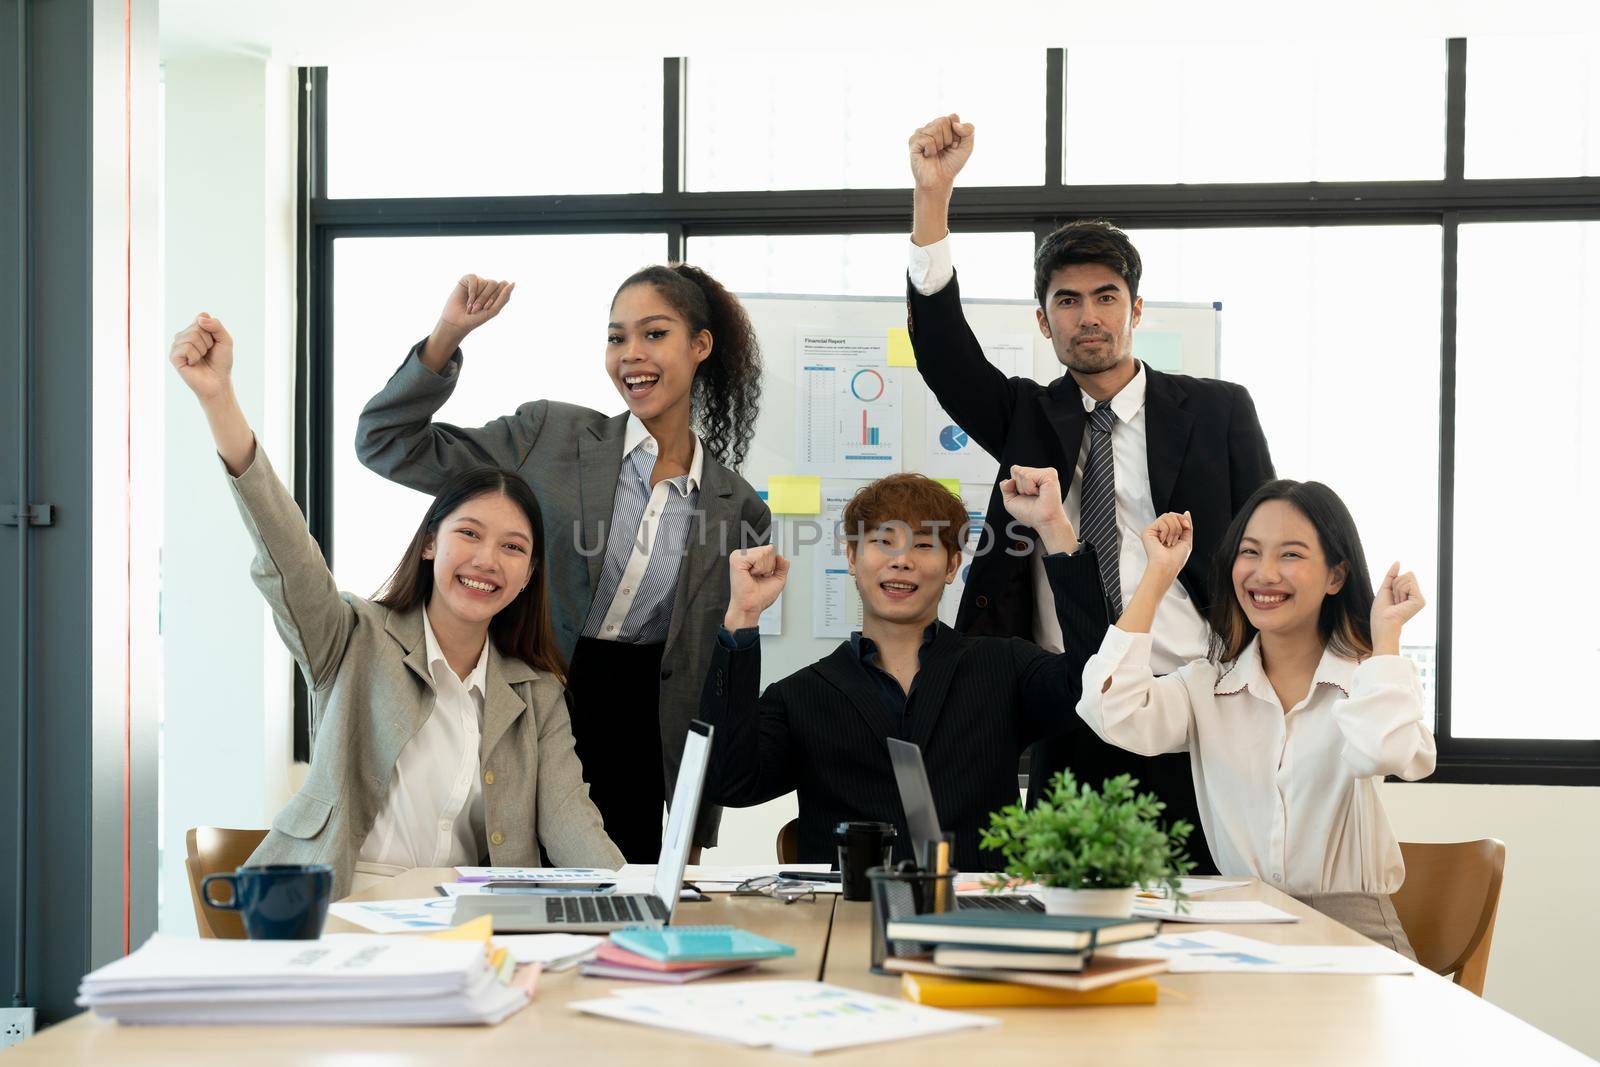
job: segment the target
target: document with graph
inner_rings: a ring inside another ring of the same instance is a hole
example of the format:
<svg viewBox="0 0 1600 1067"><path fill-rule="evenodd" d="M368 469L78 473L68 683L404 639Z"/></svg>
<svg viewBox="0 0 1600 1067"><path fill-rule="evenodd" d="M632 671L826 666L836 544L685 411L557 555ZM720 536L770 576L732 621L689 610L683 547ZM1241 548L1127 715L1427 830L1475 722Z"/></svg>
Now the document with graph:
<svg viewBox="0 0 1600 1067"><path fill-rule="evenodd" d="M796 331L796 414L798 467L802 472L826 477L871 480L902 470L902 409L900 376L906 370L888 367L886 334L852 335L802 328Z"/></svg>

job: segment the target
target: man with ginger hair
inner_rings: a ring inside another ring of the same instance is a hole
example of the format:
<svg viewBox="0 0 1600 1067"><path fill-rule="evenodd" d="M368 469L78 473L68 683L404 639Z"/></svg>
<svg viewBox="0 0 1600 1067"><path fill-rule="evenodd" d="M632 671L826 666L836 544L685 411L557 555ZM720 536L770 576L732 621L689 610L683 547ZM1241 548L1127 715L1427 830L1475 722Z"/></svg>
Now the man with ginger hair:
<svg viewBox="0 0 1600 1067"><path fill-rule="evenodd" d="M885 740L901 738L920 746L942 828L955 834L953 865L962 870L997 869L999 856L980 852L978 840L991 812L1018 801L1017 760L1024 749L1041 736L1082 728L1074 711L1081 689L1082 659L1048 653L1020 638L966 637L937 620L940 596L960 568L967 511L944 486L919 474L894 474L862 488L849 502L842 517L847 556L863 605L863 626L829 656L760 691L759 615L781 594L790 564L770 545L731 554L729 603L702 695L700 717L715 726L707 801L742 808L799 791L798 861L830 862L837 856L833 829L843 820L875 820L896 825L895 859L910 858L912 847ZM1052 578L1078 543L1062 507L1059 479L1053 469L1020 468L1002 486L1010 514L1037 530L1047 549L1045 568ZM1087 616L1083 610L1066 611L1064 584L1055 586L1064 628Z"/></svg>

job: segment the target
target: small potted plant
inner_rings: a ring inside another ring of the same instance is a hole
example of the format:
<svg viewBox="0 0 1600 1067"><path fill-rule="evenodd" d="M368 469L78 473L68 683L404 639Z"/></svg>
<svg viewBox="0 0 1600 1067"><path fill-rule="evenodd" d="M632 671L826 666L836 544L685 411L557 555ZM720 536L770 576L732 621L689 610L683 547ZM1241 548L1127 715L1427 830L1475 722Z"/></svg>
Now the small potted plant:
<svg viewBox="0 0 1600 1067"><path fill-rule="evenodd" d="M981 838L981 847L1003 853L1006 879L1037 882L1047 913L1107 917L1130 917L1137 889L1163 886L1173 898L1182 900L1179 878L1195 866L1180 849L1194 828L1181 820L1164 829L1158 818L1166 806L1151 793L1136 793L1137 780L1125 774L1106 780L1101 791L1077 782L1069 770L1054 776L1049 790L1031 810L1016 803L990 815L990 825ZM991 884L997 889L1004 880Z"/></svg>

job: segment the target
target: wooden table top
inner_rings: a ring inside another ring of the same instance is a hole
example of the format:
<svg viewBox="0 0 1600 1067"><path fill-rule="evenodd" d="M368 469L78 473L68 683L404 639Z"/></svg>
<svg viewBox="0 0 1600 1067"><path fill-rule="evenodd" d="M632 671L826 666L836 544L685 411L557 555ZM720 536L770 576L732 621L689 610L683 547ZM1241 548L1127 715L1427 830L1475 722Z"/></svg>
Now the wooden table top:
<svg viewBox="0 0 1600 1067"><path fill-rule="evenodd" d="M1157 1006L980 1009L1003 1025L917 1041L905 1051L920 1064L968 1066L997 1051L1035 1063L1078 1062L1169 1065L1176 1062L1289 1065L1471 1063L1551 1064L1592 1062L1549 1036L1439 977L1426 972L1413 976L1163 975ZM796 1056L742 1048L690 1035L582 1015L568 1003L603 995L629 984L581 977L573 970L542 976L534 1003L497 1027L432 1028L256 1027L130 1027L83 1015L49 1029L1 1056L0 1064L125 1064L133 1067L195 1064L390 1067L427 1063L526 1060L578 1066L647 1062L655 1067L713 1063L795 1063ZM869 973L869 905L829 897L788 905L764 898L715 896L712 902L680 904L679 923L737 925L795 946L796 956L762 965L754 978L813 979L886 995L898 996L898 980ZM1208 895L1208 899L1263 900L1301 917L1299 924L1234 926L1231 931L1272 943L1366 945L1362 937L1262 884ZM404 899L430 895L449 870L420 868L352 899ZM883 1066L887 1049L868 1047L826 1055L828 1064ZM330 917L327 932L361 932L358 928Z"/></svg>

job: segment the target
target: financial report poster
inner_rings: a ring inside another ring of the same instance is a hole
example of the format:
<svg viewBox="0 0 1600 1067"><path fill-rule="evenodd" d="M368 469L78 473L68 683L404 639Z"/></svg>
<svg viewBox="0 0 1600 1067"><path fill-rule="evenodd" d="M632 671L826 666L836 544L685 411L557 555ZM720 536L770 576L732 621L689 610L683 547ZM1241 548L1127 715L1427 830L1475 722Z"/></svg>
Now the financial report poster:
<svg viewBox="0 0 1600 1067"><path fill-rule="evenodd" d="M801 328L796 335L797 454L802 471L827 477L871 480L902 470L902 413L900 382L887 366L887 335L845 335Z"/></svg>

